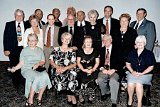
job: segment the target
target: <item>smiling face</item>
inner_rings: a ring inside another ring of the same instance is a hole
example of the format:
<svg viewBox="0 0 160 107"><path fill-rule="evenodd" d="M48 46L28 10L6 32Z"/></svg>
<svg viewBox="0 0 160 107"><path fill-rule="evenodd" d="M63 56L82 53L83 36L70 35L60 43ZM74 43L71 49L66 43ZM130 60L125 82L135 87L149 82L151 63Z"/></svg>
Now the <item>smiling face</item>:
<svg viewBox="0 0 160 107"><path fill-rule="evenodd" d="M106 9L105 7L104 14L107 19L111 17L112 13L112 9L108 7Z"/></svg>
<svg viewBox="0 0 160 107"><path fill-rule="evenodd" d="M91 23L92 23L96 22L97 18L98 17L94 14L90 14L89 19Z"/></svg>
<svg viewBox="0 0 160 107"><path fill-rule="evenodd" d="M140 21L144 19L146 15L146 12L145 14L143 10L139 10L138 12L137 10L136 16L138 21Z"/></svg>
<svg viewBox="0 0 160 107"><path fill-rule="evenodd" d="M33 27L37 27L38 25L38 20L35 18L34 17L31 21L31 26Z"/></svg>
<svg viewBox="0 0 160 107"><path fill-rule="evenodd" d="M139 49L144 49L145 45L145 42L141 39L139 39L136 43L136 47Z"/></svg>
<svg viewBox="0 0 160 107"><path fill-rule="evenodd" d="M121 27L125 27L124 28L128 27L129 23L128 18L124 17L123 16L120 20L120 23Z"/></svg>
<svg viewBox="0 0 160 107"><path fill-rule="evenodd" d="M52 26L54 24L55 20L53 15L49 15L47 20L50 26Z"/></svg>
<svg viewBox="0 0 160 107"><path fill-rule="evenodd" d="M80 10L77 14L77 20L81 22L85 19L85 14L81 11Z"/></svg>
<svg viewBox="0 0 160 107"><path fill-rule="evenodd" d="M24 17L22 12L18 11L17 11L15 15L15 19L18 23L19 22L23 21Z"/></svg>
<svg viewBox="0 0 160 107"><path fill-rule="evenodd" d="M74 26L74 16L72 15L68 15L67 20L68 22L68 26Z"/></svg>
<svg viewBox="0 0 160 107"><path fill-rule="evenodd" d="M38 42L38 41L35 36L29 36L28 39L28 46L32 48L36 47L36 46Z"/></svg>
<svg viewBox="0 0 160 107"><path fill-rule="evenodd" d="M61 41L62 39L62 44L67 45L70 43L72 37L71 34L67 33L63 34L62 33L62 37Z"/></svg>
<svg viewBox="0 0 160 107"><path fill-rule="evenodd" d="M103 40L102 40L105 47L109 48L112 43L112 38L110 36L106 36L106 34L103 38Z"/></svg>
<svg viewBox="0 0 160 107"><path fill-rule="evenodd" d="M84 43L84 47L87 48L91 48L92 46L92 39L90 38L85 38Z"/></svg>

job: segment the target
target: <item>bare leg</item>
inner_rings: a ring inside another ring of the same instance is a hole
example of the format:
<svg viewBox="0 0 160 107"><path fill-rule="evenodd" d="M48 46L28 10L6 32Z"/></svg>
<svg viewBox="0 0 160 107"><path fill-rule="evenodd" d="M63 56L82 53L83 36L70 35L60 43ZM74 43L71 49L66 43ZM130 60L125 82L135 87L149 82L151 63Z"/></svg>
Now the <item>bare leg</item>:
<svg viewBox="0 0 160 107"><path fill-rule="evenodd" d="M29 104L33 104L33 100L35 92L31 86L30 90L29 99L28 97L28 102Z"/></svg>
<svg viewBox="0 0 160 107"><path fill-rule="evenodd" d="M138 83L136 85L136 91L138 102L137 107L142 107L142 101L143 93L144 89L143 91L143 85Z"/></svg>
<svg viewBox="0 0 160 107"><path fill-rule="evenodd" d="M128 86L128 94L129 96L128 101L128 105L132 105L133 98L132 100L132 98L134 93L135 85L134 83L129 83Z"/></svg>
<svg viewBox="0 0 160 107"><path fill-rule="evenodd" d="M69 103L70 102L72 101L71 95L67 95L67 99Z"/></svg>
<svg viewBox="0 0 160 107"><path fill-rule="evenodd" d="M77 104L76 98L73 94L71 97L72 103L73 104Z"/></svg>
<svg viewBox="0 0 160 107"><path fill-rule="evenodd" d="M40 89L38 96L38 100L41 100L42 98L42 96L46 88L45 86L44 88Z"/></svg>

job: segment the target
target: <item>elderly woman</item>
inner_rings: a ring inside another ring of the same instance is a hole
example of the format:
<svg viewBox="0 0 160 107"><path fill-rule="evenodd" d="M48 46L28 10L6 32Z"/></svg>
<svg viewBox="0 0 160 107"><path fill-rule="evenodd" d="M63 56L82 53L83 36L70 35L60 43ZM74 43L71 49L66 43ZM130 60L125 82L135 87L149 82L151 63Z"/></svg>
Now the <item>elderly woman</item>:
<svg viewBox="0 0 160 107"><path fill-rule="evenodd" d="M151 82L153 74L153 70L155 62L155 58L153 53L145 48L146 43L146 39L145 36L141 35L136 38L135 42L137 49L130 52L127 59L126 66L128 68L129 72L127 76L128 80L128 92L129 98L128 103L128 107L131 107L133 98L132 100L134 90L136 90L138 101L137 107L142 107L143 88L143 84L151 84Z"/></svg>
<svg viewBox="0 0 160 107"><path fill-rule="evenodd" d="M99 15L97 11L93 9L94 10L90 10L88 13L88 16L90 24L86 26L86 35L90 35L92 37L93 41L93 48L97 50L98 50L102 47L102 43L101 34L104 34L105 32L105 26L97 23L98 22L96 22Z"/></svg>
<svg viewBox="0 0 160 107"><path fill-rule="evenodd" d="M38 41L37 46L43 49L44 44L43 43L43 32L41 28L40 30L39 24L39 20L37 16L36 15L32 15L29 17L29 21L31 25L31 27L27 29L26 30L24 34L24 46L25 48L28 44L27 43L27 38L29 34L33 33L37 35L38 37Z"/></svg>
<svg viewBox="0 0 160 107"><path fill-rule="evenodd" d="M92 103L95 93L96 85L95 81L98 75L98 71L97 69L99 65L99 55L98 51L93 48L92 47L92 38L90 36L86 36L84 39L83 49L78 50L77 55L77 64L80 70L79 70L77 78L78 78L80 87L81 87L79 91L79 97L80 103L84 103L84 95L88 95L89 96L88 101L90 103Z"/></svg>
<svg viewBox="0 0 160 107"><path fill-rule="evenodd" d="M119 31L113 33L115 34L112 35L113 41L113 46L114 44L116 48L121 50L121 55L120 53L121 59L121 63L120 63L122 67L120 68L122 68L125 66L126 58L127 57L129 52L134 49L135 44L135 40L138 35L137 34L136 30L133 30L135 29L129 27L129 23L131 19L130 15L126 13L122 14L121 15L119 18L120 22L120 27ZM123 70L123 68L122 70L120 73L120 79L122 79L124 77L125 73Z"/></svg>
<svg viewBox="0 0 160 107"><path fill-rule="evenodd" d="M68 103L71 104L71 102L73 106L76 106L77 102L76 103L75 93L75 89L77 85L78 87L78 83L76 79L76 74L77 76L76 69L76 53L72 51L74 50L68 46L72 38L72 35L70 33L64 32L61 37L62 44L63 45L59 47L55 47L52 52L50 57L51 63L50 61L52 68L53 66L53 74L51 78L52 78L52 82L55 87L56 90L59 91L63 91L65 90L67 94Z"/></svg>
<svg viewBox="0 0 160 107"><path fill-rule="evenodd" d="M44 54L42 49L36 46L38 42L38 37L34 34L29 34L27 38L28 38L28 46L23 49L20 55L20 60L19 64L11 69L12 72L14 72L18 70L19 69L21 69L21 73L24 78L26 79L25 88L25 97L28 98L27 103L26 101L26 106L30 106L33 105L33 101L35 92L38 93L38 101L37 103L39 107L42 104L41 99L42 101L42 96L47 86L50 88L52 87L49 77L46 71L38 72L37 68L43 66L45 62Z"/></svg>

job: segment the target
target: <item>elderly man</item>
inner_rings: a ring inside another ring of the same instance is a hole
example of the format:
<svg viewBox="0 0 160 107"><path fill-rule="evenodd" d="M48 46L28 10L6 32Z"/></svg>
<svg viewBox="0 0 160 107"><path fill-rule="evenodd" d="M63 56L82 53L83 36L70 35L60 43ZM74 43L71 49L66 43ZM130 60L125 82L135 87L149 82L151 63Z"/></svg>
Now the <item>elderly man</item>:
<svg viewBox="0 0 160 107"><path fill-rule="evenodd" d="M100 67L99 65L100 72L99 72L97 81L99 86L101 90L101 100L105 100L110 94L111 92L111 95L112 107L117 107L117 98L119 87L119 69L121 69L119 62L119 53L120 51L115 48L112 44L112 39L111 35L106 35L106 33L103 37L102 42L103 40L104 47L101 48L100 53ZM108 84L109 81L110 90L109 92L109 88L107 84Z"/></svg>
<svg viewBox="0 0 160 107"><path fill-rule="evenodd" d="M146 37L147 41L145 48L152 51L154 46L154 43L156 39L156 30L154 22L150 21L146 19L147 13L147 11L143 8L139 8L136 12L136 14L137 20L132 22L130 25L130 27L131 27L137 30L138 35L144 35Z"/></svg>
<svg viewBox="0 0 160 107"><path fill-rule="evenodd" d="M13 21L7 22L5 27L3 40L4 51L4 55L9 57L10 62L10 66L12 67L18 64L19 60L19 58L22 48L23 50L23 45L24 37L23 37L25 29L26 29L26 25L23 20L24 20L24 14L23 10L17 9L16 10L14 14L15 16L15 20ZM19 92L18 89L20 84L22 83L24 86L24 80L20 72L20 70L18 70L18 71L12 74L12 80L14 85L17 90L17 92Z"/></svg>

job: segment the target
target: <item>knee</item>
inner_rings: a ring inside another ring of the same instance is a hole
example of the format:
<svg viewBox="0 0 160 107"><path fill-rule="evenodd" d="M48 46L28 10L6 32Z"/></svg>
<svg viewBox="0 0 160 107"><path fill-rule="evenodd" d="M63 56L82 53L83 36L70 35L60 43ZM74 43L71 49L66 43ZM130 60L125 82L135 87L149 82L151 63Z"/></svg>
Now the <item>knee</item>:
<svg viewBox="0 0 160 107"><path fill-rule="evenodd" d="M102 78L98 77L97 80L98 85L101 84L104 80Z"/></svg>

